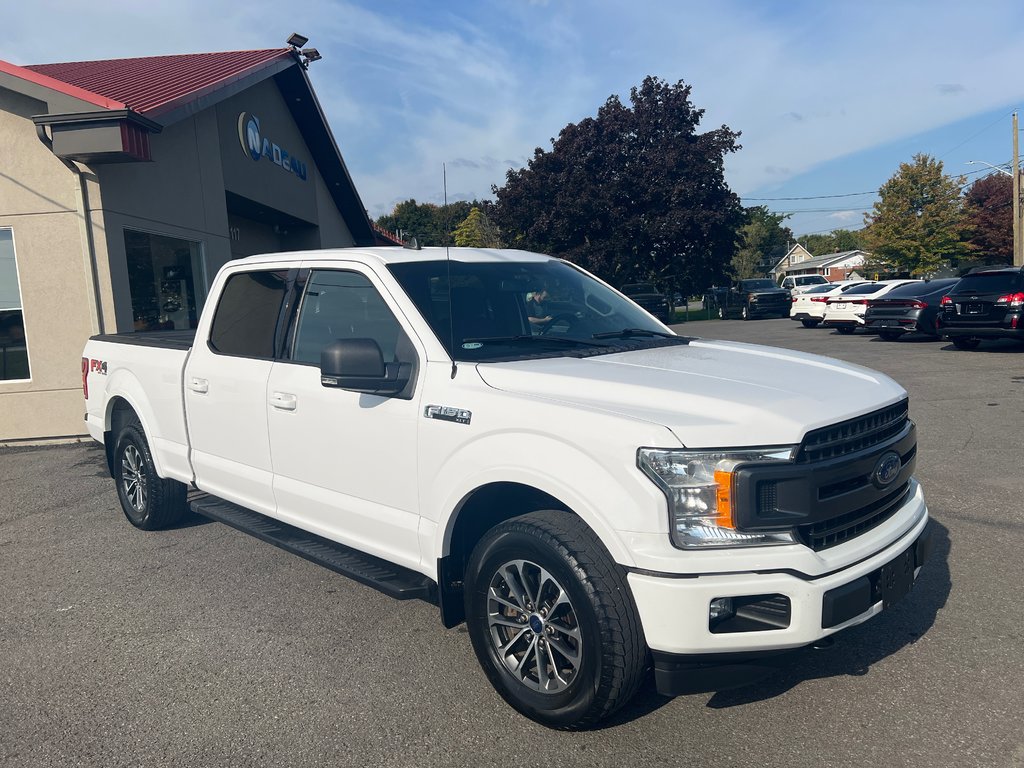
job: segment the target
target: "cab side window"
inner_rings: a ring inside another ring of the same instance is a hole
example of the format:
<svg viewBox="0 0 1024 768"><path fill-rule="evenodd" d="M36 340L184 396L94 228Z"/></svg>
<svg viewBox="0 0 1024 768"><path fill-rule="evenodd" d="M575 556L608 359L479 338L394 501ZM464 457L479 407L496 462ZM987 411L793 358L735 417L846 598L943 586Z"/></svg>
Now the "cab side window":
<svg viewBox="0 0 1024 768"><path fill-rule="evenodd" d="M338 339L369 338L375 340L382 351L385 362L412 362L414 355L412 348L399 323L375 288L366 277L356 272L321 270L311 272L300 309L292 357L293 362L319 364L321 351L329 344Z"/></svg>

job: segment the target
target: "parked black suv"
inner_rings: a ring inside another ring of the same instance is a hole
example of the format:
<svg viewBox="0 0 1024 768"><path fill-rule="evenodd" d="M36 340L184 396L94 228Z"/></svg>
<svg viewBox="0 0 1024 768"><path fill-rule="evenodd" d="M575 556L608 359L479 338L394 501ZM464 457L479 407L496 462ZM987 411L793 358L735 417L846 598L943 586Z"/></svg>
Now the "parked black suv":
<svg viewBox="0 0 1024 768"><path fill-rule="evenodd" d="M651 283L636 283L621 286L621 292L660 321L667 324L674 321L674 314L669 297L663 294Z"/></svg>
<svg viewBox="0 0 1024 768"><path fill-rule="evenodd" d="M789 290L779 288L771 279L743 279L735 282L728 291L711 289L718 304L718 314L720 318L738 317L744 320L760 317L789 317L791 298Z"/></svg>
<svg viewBox="0 0 1024 768"><path fill-rule="evenodd" d="M939 331L959 349L975 349L983 338L1011 338L1024 341L1024 272L1020 267L980 269L972 272L961 279L941 301L942 311L939 316Z"/></svg>
<svg viewBox="0 0 1024 768"><path fill-rule="evenodd" d="M869 302L865 315L865 331L877 333L885 341L895 340L908 333L920 332L938 338L937 317L941 309L940 301L959 282L956 278L911 283L899 287Z"/></svg>

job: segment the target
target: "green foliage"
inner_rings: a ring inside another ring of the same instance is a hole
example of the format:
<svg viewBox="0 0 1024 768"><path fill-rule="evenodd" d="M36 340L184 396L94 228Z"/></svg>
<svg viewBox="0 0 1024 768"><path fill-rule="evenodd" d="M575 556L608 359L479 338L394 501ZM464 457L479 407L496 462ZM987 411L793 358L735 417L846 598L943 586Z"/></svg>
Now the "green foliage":
<svg viewBox="0 0 1024 768"><path fill-rule="evenodd" d="M454 234L456 246L487 248L501 248L501 243L498 231L487 215L478 207L473 207L466 218L462 220L456 228Z"/></svg>
<svg viewBox="0 0 1024 768"><path fill-rule="evenodd" d="M873 264L881 271L926 276L957 262L968 252L961 238L961 204L960 189L964 182L963 177L952 178L944 174L942 162L923 154L914 155L913 163L902 163L897 173L884 184L880 191L880 200L874 204L873 212L864 217L870 225L868 243L873 254Z"/></svg>
<svg viewBox="0 0 1024 768"><path fill-rule="evenodd" d="M580 264L614 284L653 280L665 290L696 291L724 278L736 248L737 231L745 219L738 199L727 186L723 177L724 155L738 150L737 134L725 126L703 133L696 132L703 113L690 102L691 87L681 81L671 84L651 76L631 90L629 107L612 95L594 117L564 127L548 152L538 147L527 167L508 171L505 186L493 189L498 199L493 217L509 246L554 254Z"/></svg>
<svg viewBox="0 0 1024 768"><path fill-rule="evenodd" d="M450 203L445 207L430 203L417 203L413 198L397 204L392 212L377 218L376 223L385 230L392 233L398 231L405 240L415 236L421 246L438 246L451 245L453 240L445 235L453 230L456 224L466 218L474 207L483 208L488 204L475 201L461 201Z"/></svg>
<svg viewBox="0 0 1024 768"><path fill-rule="evenodd" d="M834 253L866 249L866 230L854 230L838 229L828 233L807 235L799 238L800 243L815 257Z"/></svg>
<svg viewBox="0 0 1024 768"><path fill-rule="evenodd" d="M741 246L732 260L732 271L736 278L743 279L766 276L771 269L788 251L793 236L791 229L781 224L790 215L771 213L765 205L745 208L747 222L740 228Z"/></svg>
<svg viewBox="0 0 1024 768"><path fill-rule="evenodd" d="M1013 225L1012 178L1006 175L994 174L978 180L971 187L964 202L965 230L972 259L984 264L1013 264Z"/></svg>

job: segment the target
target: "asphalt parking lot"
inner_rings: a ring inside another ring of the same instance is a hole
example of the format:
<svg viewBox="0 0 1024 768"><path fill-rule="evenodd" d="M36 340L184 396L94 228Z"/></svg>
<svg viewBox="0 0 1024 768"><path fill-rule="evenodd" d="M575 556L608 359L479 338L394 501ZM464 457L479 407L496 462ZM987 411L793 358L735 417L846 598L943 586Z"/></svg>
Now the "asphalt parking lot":
<svg viewBox="0 0 1024 768"><path fill-rule="evenodd" d="M908 389L920 439L918 469L935 523L937 549L910 596L894 609L841 635L830 650L797 652L774 677L746 689L665 699L648 689L599 731L553 733L519 716L500 700L479 670L463 627L443 630L431 604L397 601L217 523L199 522L159 533L138 532L123 519L99 449L90 445L0 450L0 766L26 766L534 766L1024 766L1024 481L1021 470L1024 417L1024 346L987 343L977 352L959 352L942 342L847 337L784 320L699 322L680 327L682 333L769 344L834 356L884 371Z"/></svg>

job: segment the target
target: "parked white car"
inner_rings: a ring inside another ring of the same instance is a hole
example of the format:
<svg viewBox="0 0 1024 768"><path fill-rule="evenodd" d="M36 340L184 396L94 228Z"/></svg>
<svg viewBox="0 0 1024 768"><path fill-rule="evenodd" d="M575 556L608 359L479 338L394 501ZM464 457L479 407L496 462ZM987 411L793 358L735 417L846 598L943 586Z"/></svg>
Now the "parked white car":
<svg viewBox="0 0 1024 768"><path fill-rule="evenodd" d="M817 286L828 284L830 282L822 275L813 274L815 275L803 275L789 276L783 279L780 287L790 290L793 295L797 295Z"/></svg>
<svg viewBox="0 0 1024 768"><path fill-rule="evenodd" d="M900 286L923 281L904 279L893 279L866 283L852 287L847 291L827 299L822 325L835 328L841 334L848 335L854 333L857 328L865 326L865 314L871 301L883 296L890 291Z"/></svg>
<svg viewBox="0 0 1024 768"><path fill-rule="evenodd" d="M801 322L805 327L810 328L818 326L823 320L828 299L833 296L841 294L856 286L868 282L861 280L850 280L811 286L801 293L793 295L791 300L790 319Z"/></svg>

